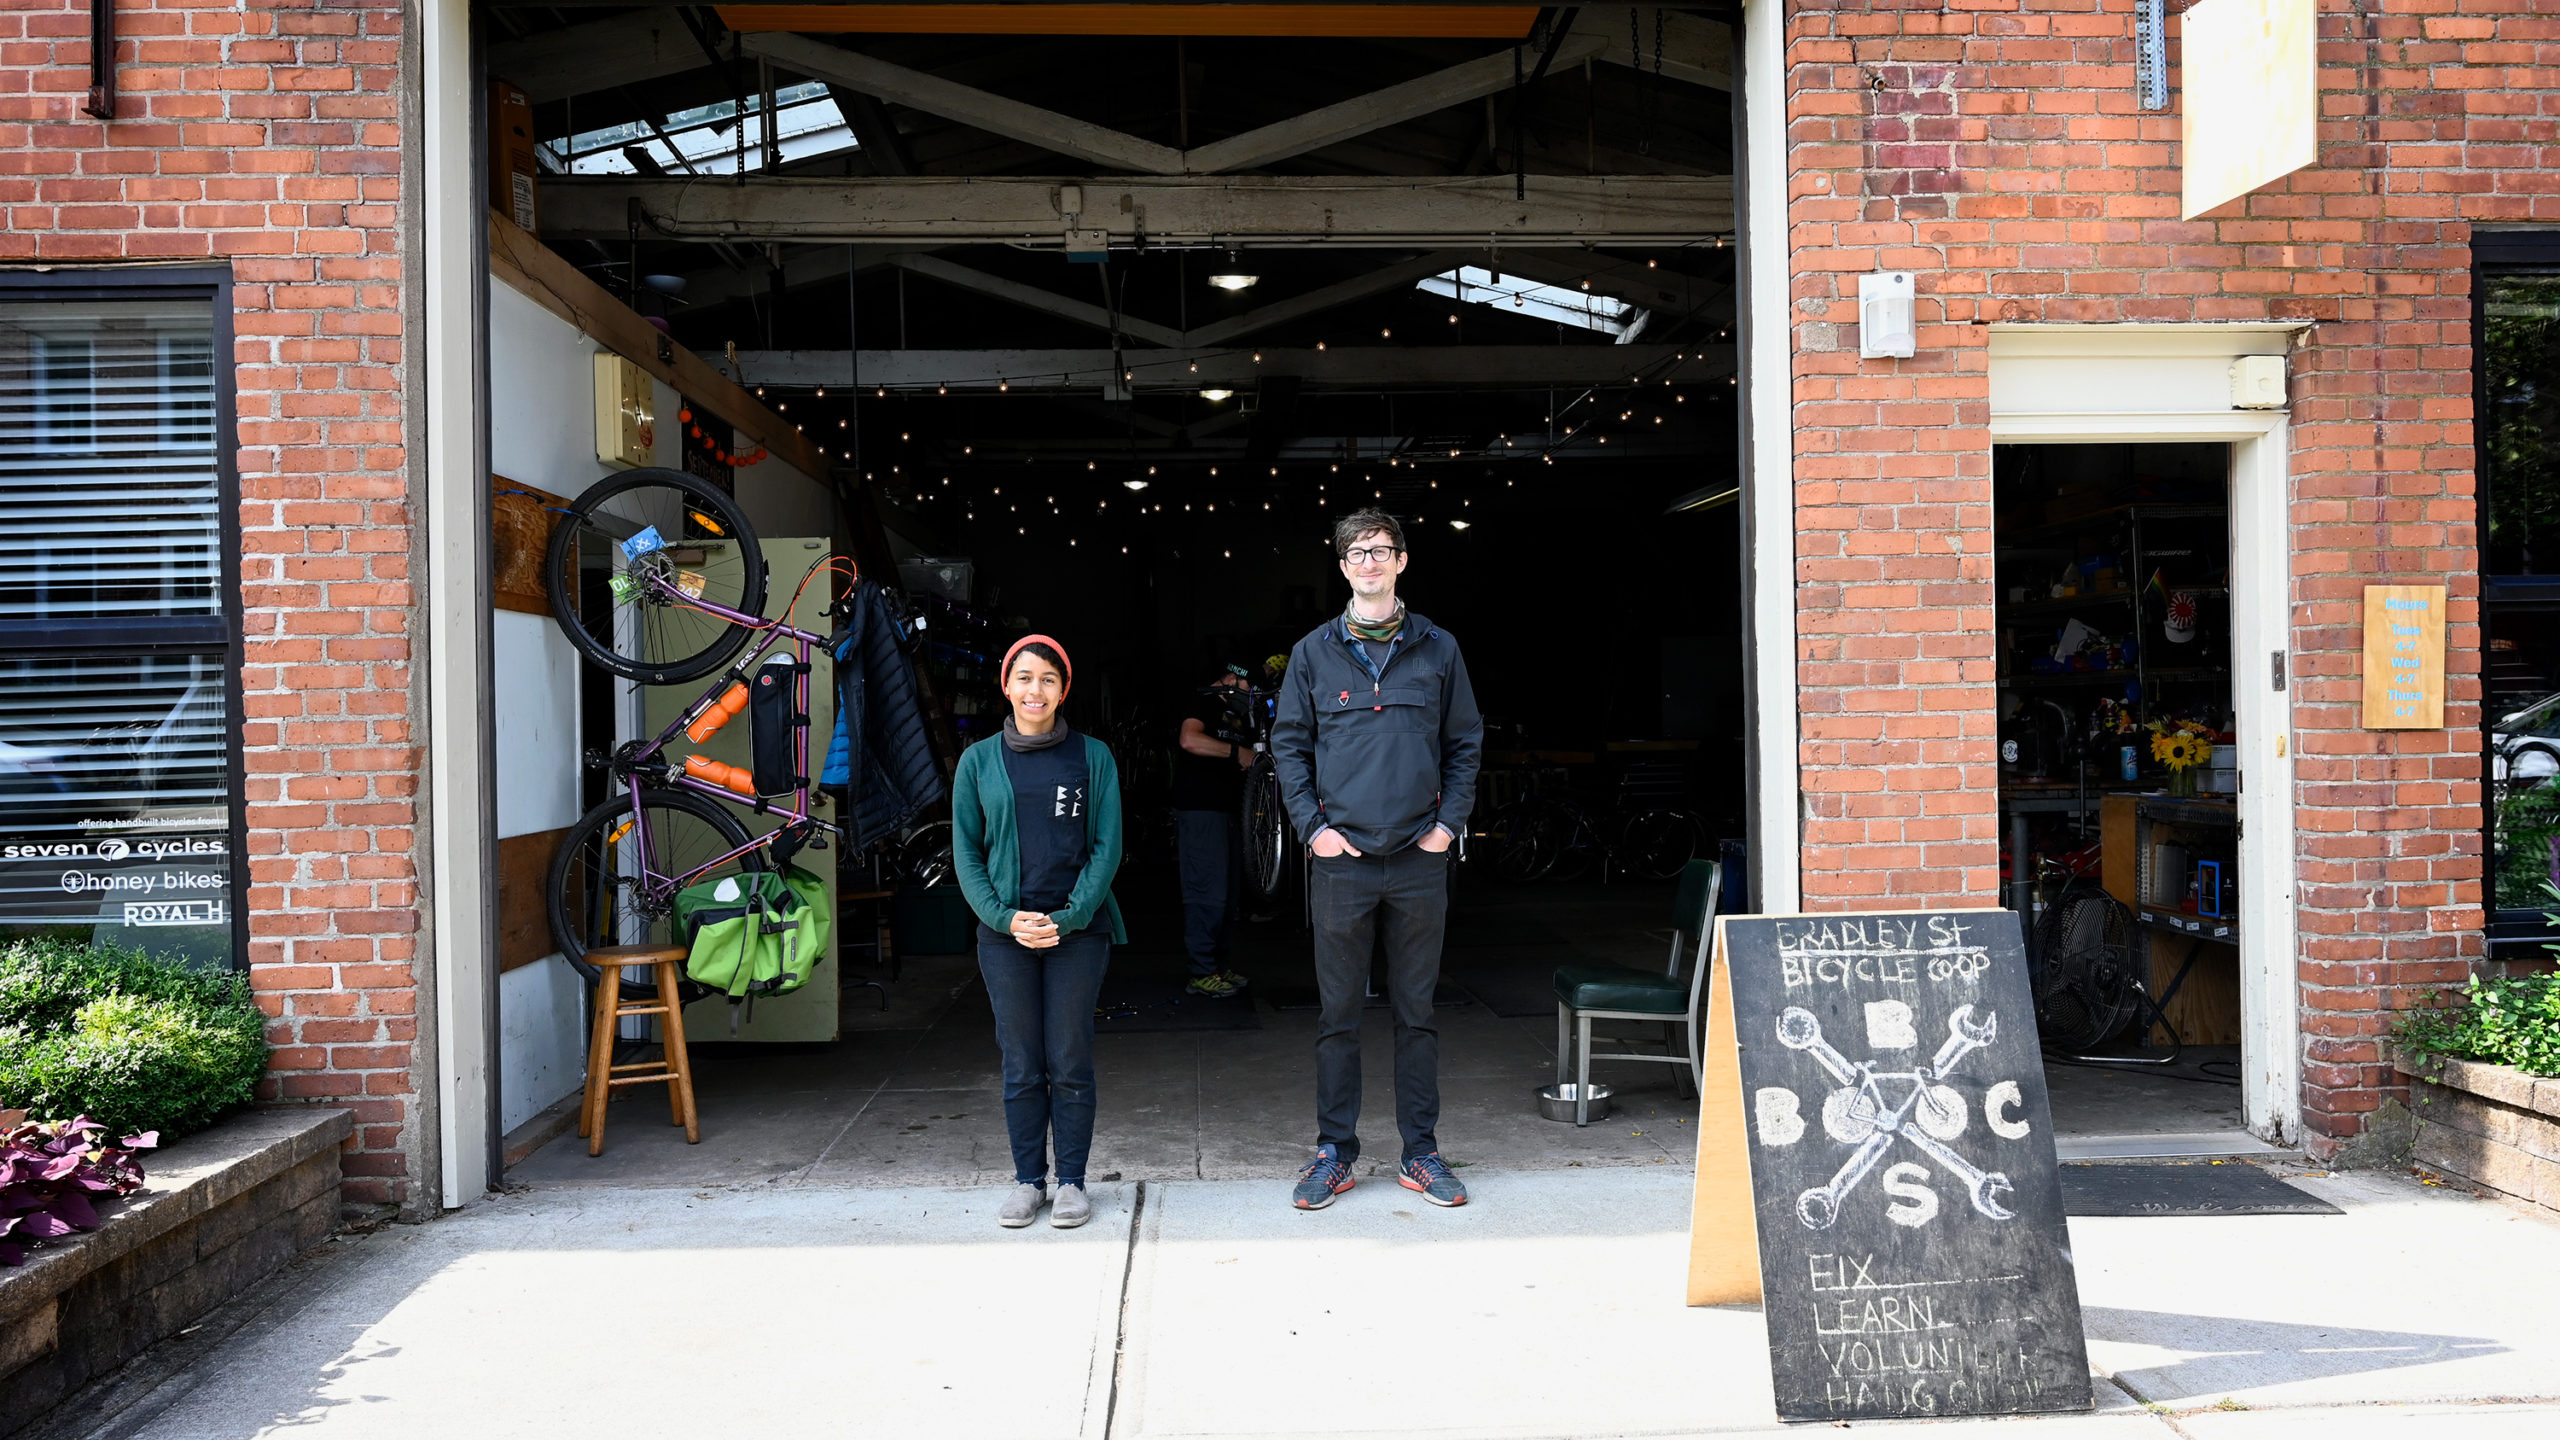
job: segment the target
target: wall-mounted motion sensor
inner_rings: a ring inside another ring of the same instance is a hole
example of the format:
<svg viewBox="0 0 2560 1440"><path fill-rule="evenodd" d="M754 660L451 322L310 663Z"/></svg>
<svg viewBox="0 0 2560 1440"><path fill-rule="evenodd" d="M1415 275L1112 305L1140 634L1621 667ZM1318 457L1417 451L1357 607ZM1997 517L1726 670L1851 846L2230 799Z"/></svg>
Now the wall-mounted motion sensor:
<svg viewBox="0 0 2560 1440"><path fill-rule="evenodd" d="M1859 348L1862 358L1909 358L1915 353L1914 278L1911 272L1875 272L1859 276Z"/></svg>

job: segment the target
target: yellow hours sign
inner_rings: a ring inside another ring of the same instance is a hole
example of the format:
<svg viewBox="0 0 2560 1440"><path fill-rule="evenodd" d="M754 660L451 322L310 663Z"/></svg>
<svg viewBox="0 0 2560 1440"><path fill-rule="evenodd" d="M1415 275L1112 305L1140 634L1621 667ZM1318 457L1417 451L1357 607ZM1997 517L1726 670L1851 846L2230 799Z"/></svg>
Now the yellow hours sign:
<svg viewBox="0 0 2560 1440"><path fill-rule="evenodd" d="M2363 729L2439 729L2443 727L2446 587L2382 585L2364 588Z"/></svg>

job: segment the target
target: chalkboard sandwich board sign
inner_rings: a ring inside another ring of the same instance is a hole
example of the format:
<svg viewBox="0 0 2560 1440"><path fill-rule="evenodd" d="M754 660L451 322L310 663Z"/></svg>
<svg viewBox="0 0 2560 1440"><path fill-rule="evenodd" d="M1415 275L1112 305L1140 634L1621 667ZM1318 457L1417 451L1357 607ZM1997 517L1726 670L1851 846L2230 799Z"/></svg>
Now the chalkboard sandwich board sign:
<svg viewBox="0 0 2560 1440"><path fill-rule="evenodd" d="M2087 1359L2020 928L2012 911L1720 917L1714 944L1689 1303L1764 1302L1778 1415L1790 1419L1848 1419L2027 1413L2088 1409L2092 1401Z"/></svg>

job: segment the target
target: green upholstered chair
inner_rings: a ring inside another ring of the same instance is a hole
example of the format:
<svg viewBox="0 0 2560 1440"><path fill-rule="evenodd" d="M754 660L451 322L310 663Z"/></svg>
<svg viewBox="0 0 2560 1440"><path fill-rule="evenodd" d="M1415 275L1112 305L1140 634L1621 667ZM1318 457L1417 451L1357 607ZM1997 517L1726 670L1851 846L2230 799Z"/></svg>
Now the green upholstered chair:
<svg viewBox="0 0 2560 1440"><path fill-rule="evenodd" d="M1619 966L1565 966L1554 972L1553 985L1558 1001L1557 1083L1577 1082L1576 1125L1587 1125L1591 1064L1594 1059L1678 1064L1687 1066L1693 1094L1700 1078L1699 1012L1706 962L1705 946L1722 882L1721 863L1693 859L1685 867L1677 884L1672 941L1663 972ZM1623 1047L1644 1042L1606 1036L1598 1038L1620 1047L1593 1054L1591 1026L1594 1020L1646 1021L1677 1027L1678 1052L1673 1051L1674 1036L1666 1031L1662 1054ZM1687 977L1681 975L1684 948L1692 960Z"/></svg>

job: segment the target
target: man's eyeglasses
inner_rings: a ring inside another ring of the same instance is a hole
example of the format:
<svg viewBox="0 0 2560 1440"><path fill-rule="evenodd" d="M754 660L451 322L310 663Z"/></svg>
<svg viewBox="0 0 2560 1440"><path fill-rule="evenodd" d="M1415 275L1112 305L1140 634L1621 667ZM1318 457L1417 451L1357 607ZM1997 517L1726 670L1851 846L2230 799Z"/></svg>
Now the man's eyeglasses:
<svg viewBox="0 0 2560 1440"><path fill-rule="evenodd" d="M1373 560L1377 563L1388 563L1402 553L1401 547L1391 546L1377 546L1364 548L1356 547L1343 551L1343 558L1348 564L1357 565L1369 563Z"/></svg>

